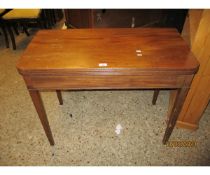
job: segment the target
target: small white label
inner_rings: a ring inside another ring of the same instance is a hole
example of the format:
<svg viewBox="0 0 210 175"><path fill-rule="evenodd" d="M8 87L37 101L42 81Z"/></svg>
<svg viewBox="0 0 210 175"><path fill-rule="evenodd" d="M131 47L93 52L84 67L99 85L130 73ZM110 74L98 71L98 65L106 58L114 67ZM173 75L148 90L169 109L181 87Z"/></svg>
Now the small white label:
<svg viewBox="0 0 210 175"><path fill-rule="evenodd" d="M140 53L138 53L137 56L139 56L139 57L143 55Z"/></svg>
<svg viewBox="0 0 210 175"><path fill-rule="evenodd" d="M141 53L141 50L136 50L137 53Z"/></svg>
<svg viewBox="0 0 210 175"><path fill-rule="evenodd" d="M99 67L107 67L107 63L99 63Z"/></svg>

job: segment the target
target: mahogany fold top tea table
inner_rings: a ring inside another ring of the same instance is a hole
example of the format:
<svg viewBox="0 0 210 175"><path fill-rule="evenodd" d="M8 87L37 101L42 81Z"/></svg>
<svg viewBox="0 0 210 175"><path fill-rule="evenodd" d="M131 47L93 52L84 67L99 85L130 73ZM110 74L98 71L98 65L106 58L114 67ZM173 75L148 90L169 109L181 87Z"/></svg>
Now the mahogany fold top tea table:
<svg viewBox="0 0 210 175"><path fill-rule="evenodd" d="M111 28L107 29L83 29L61 30L42 30L37 33L17 63L17 68L19 72L23 77L46 134L51 145L55 145L49 124L39 91L44 90L56 90L60 104L63 103L60 89L62 90L116 89L170 89L172 93L169 107L167 125L163 139L163 144L166 144L172 132L186 96L188 92L194 75L198 69L199 65L189 48L180 35L175 29L165 28L138 28L134 29L130 28L118 29Z"/></svg>

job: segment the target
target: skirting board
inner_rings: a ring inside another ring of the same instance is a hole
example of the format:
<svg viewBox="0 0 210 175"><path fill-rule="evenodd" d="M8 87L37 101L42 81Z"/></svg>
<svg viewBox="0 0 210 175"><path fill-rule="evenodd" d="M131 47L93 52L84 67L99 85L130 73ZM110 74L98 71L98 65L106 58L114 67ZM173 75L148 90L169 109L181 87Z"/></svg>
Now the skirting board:
<svg viewBox="0 0 210 175"><path fill-rule="evenodd" d="M180 128L188 129L194 131L198 129L200 127L198 125L194 124L192 124L180 121L179 122L178 120L176 125L179 129Z"/></svg>

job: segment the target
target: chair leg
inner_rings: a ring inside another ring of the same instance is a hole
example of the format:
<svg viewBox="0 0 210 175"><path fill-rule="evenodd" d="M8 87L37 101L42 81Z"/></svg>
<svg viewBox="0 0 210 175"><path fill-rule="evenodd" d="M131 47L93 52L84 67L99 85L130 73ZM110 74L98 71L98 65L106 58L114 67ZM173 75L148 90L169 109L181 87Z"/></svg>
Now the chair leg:
<svg viewBox="0 0 210 175"><path fill-rule="evenodd" d="M159 94L159 90L154 90L153 98L152 103L154 106L156 104L157 98Z"/></svg>
<svg viewBox="0 0 210 175"><path fill-rule="evenodd" d="M4 25L0 26L2 27L2 29L4 36L5 40L6 48L9 48L9 42L7 33Z"/></svg>
<svg viewBox="0 0 210 175"><path fill-rule="evenodd" d="M13 24L12 26L14 30L16 35L19 35L18 28L17 29L17 24Z"/></svg>
<svg viewBox="0 0 210 175"><path fill-rule="evenodd" d="M10 26L11 25L7 25L7 28L12 42L13 48L15 51L16 49L16 47L15 38Z"/></svg>
<svg viewBox="0 0 210 175"><path fill-rule="evenodd" d="M22 24L23 28L23 30L26 34L27 36L31 36L30 35L25 24Z"/></svg>
<svg viewBox="0 0 210 175"><path fill-rule="evenodd" d="M37 20L37 22L40 28L41 29L45 28L43 22L39 17Z"/></svg>

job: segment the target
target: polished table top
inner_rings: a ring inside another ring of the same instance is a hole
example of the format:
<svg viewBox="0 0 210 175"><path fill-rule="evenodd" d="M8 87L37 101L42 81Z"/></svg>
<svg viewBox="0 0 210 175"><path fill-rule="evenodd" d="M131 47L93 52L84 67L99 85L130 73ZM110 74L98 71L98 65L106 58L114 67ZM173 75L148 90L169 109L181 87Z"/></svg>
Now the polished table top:
<svg viewBox="0 0 210 175"><path fill-rule="evenodd" d="M120 73L122 69L130 71L135 70L137 75L146 72L162 72L171 71L175 73L191 74L197 71L199 64L191 52L188 46L175 29L165 28L137 28L133 29L129 28L119 29L80 29L58 30L40 30L34 37L17 64L17 68L21 74L40 73L42 74L51 72L57 74L62 73L85 72L107 72Z"/></svg>

